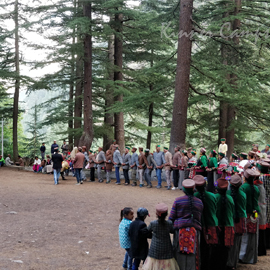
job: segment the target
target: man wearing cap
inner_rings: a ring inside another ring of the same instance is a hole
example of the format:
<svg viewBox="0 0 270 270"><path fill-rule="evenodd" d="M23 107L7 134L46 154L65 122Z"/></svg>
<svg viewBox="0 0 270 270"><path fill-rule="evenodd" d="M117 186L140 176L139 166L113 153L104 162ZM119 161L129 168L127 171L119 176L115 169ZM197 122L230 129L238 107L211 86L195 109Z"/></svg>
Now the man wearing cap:
<svg viewBox="0 0 270 270"><path fill-rule="evenodd" d="M128 147L125 148L125 152L122 156L123 163L122 164L123 168L123 172L125 180L125 185L129 185L130 184L129 173L129 166L131 158L131 156L129 152L130 148Z"/></svg>
<svg viewBox="0 0 270 270"><path fill-rule="evenodd" d="M54 154L55 150L54 152L55 148L56 148L60 147L58 145L58 143L57 145L55 140L54 142L51 146L51 154Z"/></svg>
<svg viewBox="0 0 270 270"><path fill-rule="evenodd" d="M224 154L224 156L226 156L228 149L228 147L226 143L226 139L224 138L221 139L221 144L219 146L218 152L220 152Z"/></svg>
<svg viewBox="0 0 270 270"><path fill-rule="evenodd" d="M131 172L131 179L133 182L132 186L137 186L136 173L137 175L137 169L139 165L138 158L138 154L136 153L137 149L136 147L133 147L131 151L132 151L133 154L132 154L130 162L130 168L132 169Z"/></svg>
<svg viewBox="0 0 270 270"><path fill-rule="evenodd" d="M152 188L151 177L152 171L155 165L156 166L157 166L155 160L154 161L152 154L151 156L150 151L149 149L145 149L145 156L147 160L147 162L148 164L144 174L146 182L147 182L147 186L148 188Z"/></svg>
<svg viewBox="0 0 270 270"><path fill-rule="evenodd" d="M202 216L202 226L203 230L200 236L200 240L201 270L208 270L210 265L209 264L212 260L211 253L213 247L214 249L214 245L218 244L218 234L217 236L218 220L216 215L217 207L217 202L216 198L214 194L205 190L206 186L206 181L202 175L196 175L193 179L195 182L197 192L193 195L201 200L204 206Z"/></svg>
<svg viewBox="0 0 270 270"><path fill-rule="evenodd" d="M194 191L195 183L192 179L187 179L183 181L183 190L186 195L181 197L176 198L173 204L170 215L169 219L173 222L175 231L174 236L173 244L175 251L175 257L177 261L178 265L181 270L196 270L196 265L200 265L199 256L199 236L202 229L201 224L201 217L203 210L203 205L202 201L194 196Z"/></svg>
<svg viewBox="0 0 270 270"><path fill-rule="evenodd" d="M173 166L172 159L172 154L169 152L167 147L164 147L164 151L165 157L164 155L165 161L165 172L167 185L167 189L170 190L171 188L171 167Z"/></svg>
<svg viewBox="0 0 270 270"><path fill-rule="evenodd" d="M45 158L45 152L46 150L45 143L43 142L41 147L40 148L41 156L43 161Z"/></svg>
<svg viewBox="0 0 270 270"><path fill-rule="evenodd" d="M123 164L123 161L119 150L119 146L117 145L118 144L114 145L114 150L115 148L113 155L113 162L115 169L116 180L117 180L115 184L119 185L121 184L120 181L120 172L119 172L121 164Z"/></svg>
<svg viewBox="0 0 270 270"><path fill-rule="evenodd" d="M145 171L146 166L148 166L147 160L143 152L143 148L141 147L139 147L139 153L140 153L138 157L139 167L138 165L138 170L140 185L140 187L143 187L144 186L143 181L144 169Z"/></svg>
<svg viewBox="0 0 270 270"><path fill-rule="evenodd" d="M148 215L149 216L150 216L148 210L145 208L139 208L137 211L137 216L134 221L130 224L129 233L131 244L130 252L134 260L132 268L132 270L138 270L141 260L145 261L146 258L148 254L149 247L148 243L147 238L151 238L151 233L148 232L147 227L147 226L144 221Z"/></svg>
<svg viewBox="0 0 270 270"><path fill-rule="evenodd" d="M247 217L246 222L247 228L247 232L242 236L242 240L239 258L243 263L252 264L257 262L258 257L258 245L257 247L258 239L258 235L257 233L258 229L257 224L258 226L258 215L260 212L260 208L258 204L258 200L260 193L258 187L254 185L254 180L258 178L260 174L257 170L251 169L246 169L244 172L244 179L245 183L241 186L241 190L243 190L246 195L247 199L246 209Z"/></svg>
<svg viewBox="0 0 270 270"><path fill-rule="evenodd" d="M68 149L69 149L68 143L67 145L65 140L64 139L62 146L61 145L62 153L65 155L69 154L68 153Z"/></svg>
<svg viewBox="0 0 270 270"><path fill-rule="evenodd" d="M95 163L97 162L94 154L92 150L89 150L88 163L89 161L90 171L90 182L94 182L95 180Z"/></svg>
<svg viewBox="0 0 270 270"><path fill-rule="evenodd" d="M86 146L82 146L82 153L85 155L84 166L85 169L86 163L87 165L89 161L89 157L86 149Z"/></svg>
<svg viewBox="0 0 270 270"><path fill-rule="evenodd" d="M157 145L156 148L156 152L154 152L153 157L157 165L156 168L156 174L158 181L158 185L155 187L159 189L162 187L162 177L161 179L162 169L163 167L166 162L164 156L164 152L161 152L160 149L160 145Z"/></svg>
<svg viewBox="0 0 270 270"><path fill-rule="evenodd" d="M102 169L104 169L105 163L104 163L106 159L104 152L102 147L99 147L98 149L98 153L96 159L97 168L98 180L100 183L104 181L103 180Z"/></svg>
<svg viewBox="0 0 270 270"><path fill-rule="evenodd" d="M83 180L81 174L81 170L82 172L85 157L83 153L82 152L82 148L80 147L77 149L79 150L75 157L73 164L73 168L75 169L75 174L77 181L77 185L83 184Z"/></svg>
<svg viewBox="0 0 270 270"><path fill-rule="evenodd" d="M265 154L270 155L270 150L269 152L270 144L268 144L264 147L266 148L262 150L261 153L267 153Z"/></svg>
<svg viewBox="0 0 270 270"><path fill-rule="evenodd" d="M178 188L179 176L179 167L181 163L181 157L180 148L179 146L175 146L174 151L175 152L172 159L173 179L174 187L171 189L174 190Z"/></svg>
<svg viewBox="0 0 270 270"><path fill-rule="evenodd" d="M53 168L54 174L54 184L57 185L59 184L59 178L62 167L62 163L63 159L62 155L58 153L58 149L57 147L53 150L55 154L52 155Z"/></svg>

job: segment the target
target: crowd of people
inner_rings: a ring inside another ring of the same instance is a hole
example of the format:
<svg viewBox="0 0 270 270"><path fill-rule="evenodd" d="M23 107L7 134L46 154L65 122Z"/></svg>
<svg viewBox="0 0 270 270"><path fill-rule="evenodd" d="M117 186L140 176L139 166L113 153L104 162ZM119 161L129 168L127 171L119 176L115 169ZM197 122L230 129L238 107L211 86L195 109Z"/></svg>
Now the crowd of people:
<svg viewBox="0 0 270 270"><path fill-rule="evenodd" d="M165 170L167 189L182 189L186 196L176 198L172 206L168 220L165 219L168 214L168 206L164 204L157 205L156 210L157 220L152 222L147 227L144 221L149 214L147 209L139 208L137 212L137 218L133 221L134 214L133 209L126 207L121 212L121 222L119 228L120 246L126 250L123 268L137 270L142 260L144 270L170 269L193 270L236 269L238 262L249 264L255 264L259 256L266 255L266 250L270 248L270 153L268 144L262 151L258 151L258 145L254 145L249 153L232 154L227 158L228 147L225 139L222 139L218 151L211 150L207 158L206 148L201 148L199 158L195 149L191 148L185 150L175 145L173 156L165 146L163 152L157 144L155 153L150 153L150 150L139 147L139 155L136 147L126 147L125 152L121 155L116 140L105 153L101 146L96 153L91 148L88 152L85 146L75 147L70 153L65 141L61 148L63 153L59 153L59 147L55 141L51 148L51 156L47 155L47 159L40 160L37 156L32 169L37 172L53 173L55 186L59 183L60 174L65 181L65 175L71 171L73 175L77 180L77 185L81 185L86 179L83 169L90 169L90 181L95 181L95 169L99 183L104 181L102 172L106 171L106 183L110 183L112 170L115 169L116 184L120 185L120 167L122 167L126 185L136 186L139 179L139 187L144 187L145 181L148 188L152 188L152 171L156 171L158 189L162 187L161 172ZM151 246L149 250L147 238L152 238ZM173 234L173 243L171 243L170 234ZM45 155L44 143L41 149ZM0 155L0 162L4 161Z"/></svg>
<svg viewBox="0 0 270 270"><path fill-rule="evenodd" d="M233 173L228 179L223 172L221 177L217 179L217 186L214 192L207 191L207 177L197 173L192 179L185 179L182 184L185 196L176 198L172 206L168 220L165 219L168 214L168 206L163 203L157 204L156 209L157 220L153 221L147 227L144 221L149 214L146 208L138 208L137 217L133 222L134 213L132 208L126 207L121 212L121 222L119 226L119 236L120 246L126 250L122 269L137 270L142 260L144 270L198 270L218 270L236 269L238 263L253 264L257 263L258 256L266 255L266 250L270 248L270 212L268 199L270 195L270 176L269 171L270 159L249 160L241 172ZM152 238L150 249L149 250L147 238ZM169 235L173 233L173 243Z"/></svg>

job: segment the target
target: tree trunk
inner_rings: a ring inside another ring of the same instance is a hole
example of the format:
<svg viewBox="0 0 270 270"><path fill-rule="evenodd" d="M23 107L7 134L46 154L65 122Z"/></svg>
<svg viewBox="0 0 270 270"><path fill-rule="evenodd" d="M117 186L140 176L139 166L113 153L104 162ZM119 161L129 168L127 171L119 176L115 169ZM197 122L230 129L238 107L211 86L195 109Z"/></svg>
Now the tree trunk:
<svg viewBox="0 0 270 270"><path fill-rule="evenodd" d="M123 63L123 49L122 32L123 14L116 14L115 17L116 32L115 37L115 57L114 62L116 69L114 73L114 81L122 81L123 79L122 69ZM115 113L115 138L120 149L120 152L123 153L124 151L125 146L124 127L124 117L123 112L119 112L121 113ZM120 95L116 96L115 101L119 102L123 102L123 94L118 94Z"/></svg>
<svg viewBox="0 0 270 270"><path fill-rule="evenodd" d="M78 146L79 144L79 139L81 135L80 131L82 126L81 120L82 114L82 102L83 82L83 61L82 57L79 53L77 56L76 63L76 80L75 95L75 99L74 118L74 146Z"/></svg>
<svg viewBox="0 0 270 270"><path fill-rule="evenodd" d="M15 69L16 73L15 88L14 96L13 115L13 155L14 161L18 161L18 139L17 135L18 129L17 131L18 125L19 104L19 99L20 81L20 77L19 56L19 32L18 11L18 0L15 0L14 14L15 30Z"/></svg>
<svg viewBox="0 0 270 270"><path fill-rule="evenodd" d="M149 106L148 122L148 127L152 127L153 119L153 113L154 107L154 103L152 102ZM149 129L147 136L147 141L146 148L150 149L151 147L151 141L152 133ZM150 85L150 91L153 91L153 85Z"/></svg>
<svg viewBox="0 0 270 270"><path fill-rule="evenodd" d="M89 25L89 33L85 33L84 44L84 130L79 142L80 147L81 146L85 145L87 149L90 149L92 143L93 137L93 124L92 101L92 42L91 29L91 25ZM84 16L89 19L89 24L91 23L91 2L87 2L83 4Z"/></svg>
<svg viewBox="0 0 270 270"><path fill-rule="evenodd" d="M79 146L79 141L82 134L81 130L82 126L82 96L84 84L83 83L83 53L82 55L83 49L82 42L80 33L78 34L77 35L77 42L78 46L80 46L76 53L76 64L75 77L76 75L75 83L76 81L75 90L75 96L74 115L74 146ZM75 2L77 1L77 7L78 7L75 12L80 13L79 16L83 16L79 10L79 9L82 5L81 1L79 0L74 0ZM79 26L78 28L78 32L81 32Z"/></svg>
<svg viewBox="0 0 270 270"><path fill-rule="evenodd" d="M107 133L104 135L103 140L103 149L105 150L109 149L110 146L113 142L113 138L107 134L113 134L114 117L113 113L110 113L109 111L114 102L113 93L113 89L111 86L107 86L106 90L105 99L105 113L104 122L106 129ZM109 63L108 72L108 79L112 81L114 80L114 69L113 71L114 65L114 36L112 35L109 40L108 43L108 59Z"/></svg>
<svg viewBox="0 0 270 270"><path fill-rule="evenodd" d="M228 119L227 121L228 115L228 104L226 101L222 100L220 102L220 106L219 111L220 109L219 128L218 140L217 145L219 146L221 138L226 138L227 125ZM228 49L226 45L222 44L221 47L221 54L223 61L223 65L226 66L228 65ZM230 74L226 74L225 78L229 83L230 78ZM223 18L225 18L229 16L229 12L225 12L223 15ZM223 88L222 90L221 88L221 93L225 93ZM227 7L228 5L229 4L224 5ZM228 41L228 38L226 38L226 41Z"/></svg>
<svg viewBox="0 0 270 270"><path fill-rule="evenodd" d="M227 128L227 132L226 136L227 136L228 151L228 155L232 154L234 150L234 140L235 130L233 126L236 114L236 110L234 106L229 105L228 108ZM233 1L235 5L234 16L236 16L240 13L241 5L241 0L231 0ZM230 77L230 82L235 91L237 91L237 78L236 74L231 74ZM238 29L240 29L241 23L239 19L234 19L232 26L232 31L234 31ZM234 66L238 65L238 56L237 54L234 50L232 56L231 54L232 59L231 59ZM236 46L239 46L240 41L238 36L233 36L233 41Z"/></svg>
<svg viewBox="0 0 270 270"><path fill-rule="evenodd" d="M68 136L69 146L69 150L72 150L74 146L73 141L74 137L73 128L73 103L74 87L75 69L75 57L74 52L72 52L71 73L70 85L69 92L69 112L68 131ZM74 46L75 43L75 31L73 31L73 38L72 42Z"/></svg>
<svg viewBox="0 0 270 270"><path fill-rule="evenodd" d="M170 151L173 152L173 148L177 145L184 147L185 145L188 103L189 89L190 73L191 55L192 41L190 37L183 36L178 37L177 67L176 75L175 90L175 94L173 108L173 112L171 130L170 147ZM192 21L191 21L193 5L193 0L181 0L180 5L179 31L185 33L191 33L192 29Z"/></svg>

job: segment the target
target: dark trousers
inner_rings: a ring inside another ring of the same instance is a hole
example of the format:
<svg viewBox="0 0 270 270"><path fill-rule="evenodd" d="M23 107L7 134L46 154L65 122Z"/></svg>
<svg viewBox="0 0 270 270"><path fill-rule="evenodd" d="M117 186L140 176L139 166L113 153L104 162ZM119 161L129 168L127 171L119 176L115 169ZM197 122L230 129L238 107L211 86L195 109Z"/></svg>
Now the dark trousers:
<svg viewBox="0 0 270 270"><path fill-rule="evenodd" d="M125 177L125 183L126 183L130 184L129 173L128 174L129 170L130 169L123 169L124 179Z"/></svg>
<svg viewBox="0 0 270 270"><path fill-rule="evenodd" d="M207 191L211 192L213 193L215 189L214 182L214 171L210 171L208 172L207 173L207 181L208 179L207 183L208 181L207 187Z"/></svg>
<svg viewBox="0 0 270 270"><path fill-rule="evenodd" d="M227 262L229 253L229 248L225 246L225 238L224 240L225 232L225 228L223 227L221 227L221 231L219 235L219 244L214 248L213 249L213 261L211 262L211 266L208 268L211 269L226 270L227 266Z"/></svg>
<svg viewBox="0 0 270 270"><path fill-rule="evenodd" d="M95 168L93 167L91 168L90 169L90 181L95 181Z"/></svg>
<svg viewBox="0 0 270 270"><path fill-rule="evenodd" d="M258 256L265 256L266 254L266 230L259 230L259 236L258 251Z"/></svg>
<svg viewBox="0 0 270 270"><path fill-rule="evenodd" d="M175 170L173 170L173 175L174 187L178 188L179 174L179 170L177 169Z"/></svg>

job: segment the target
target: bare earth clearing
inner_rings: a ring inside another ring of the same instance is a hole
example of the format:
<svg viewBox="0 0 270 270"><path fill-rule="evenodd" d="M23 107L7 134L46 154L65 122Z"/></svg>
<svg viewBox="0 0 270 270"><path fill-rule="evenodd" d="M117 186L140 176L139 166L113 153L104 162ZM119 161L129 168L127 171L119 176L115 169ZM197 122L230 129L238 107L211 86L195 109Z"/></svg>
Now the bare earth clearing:
<svg viewBox="0 0 270 270"><path fill-rule="evenodd" d="M33 270L42 269L62 270L75 269L82 270L86 269L97 270L120 270L125 251L120 248L118 238L119 212L124 206L132 206L136 212L137 208L142 206L148 208L151 217L146 219L146 224L155 219L155 205L159 202L164 202L171 207L175 198L183 194L179 191L168 191L164 188L160 190L135 187L111 184L86 182L82 185L75 186L76 179L69 175L67 181L60 180L59 186L53 185L53 175L36 174L31 172L12 170L8 168L0 168L0 270L24 269ZM266 270L270 268L270 260L268 255L267 257L259 257L258 265L240 265L238 269Z"/></svg>

